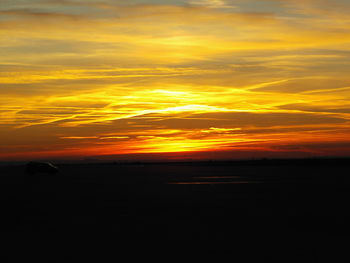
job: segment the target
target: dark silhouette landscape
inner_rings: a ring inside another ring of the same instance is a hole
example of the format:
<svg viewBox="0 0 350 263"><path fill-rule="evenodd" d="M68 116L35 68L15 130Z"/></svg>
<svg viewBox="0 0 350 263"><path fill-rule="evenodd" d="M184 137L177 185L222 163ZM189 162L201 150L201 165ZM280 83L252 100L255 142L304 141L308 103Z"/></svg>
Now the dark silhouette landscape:
<svg viewBox="0 0 350 263"><path fill-rule="evenodd" d="M1 233L12 247L18 248L10 252L6 262L19 262L32 257L48 262L83 262L91 259L95 262L113 262L127 256L130 260L135 257L152 260L160 258L165 262L173 258L186 259L190 257L197 259L228 259L233 262L247 262L253 260L257 262L347 262L350 258L348 251L348 242L350 238L350 211L349 207L350 193L350 159L300 159L296 160L266 160L222 162L146 163L92 163L58 164L59 173L27 175L23 165L9 165L0 167L0 196L2 212Z"/></svg>

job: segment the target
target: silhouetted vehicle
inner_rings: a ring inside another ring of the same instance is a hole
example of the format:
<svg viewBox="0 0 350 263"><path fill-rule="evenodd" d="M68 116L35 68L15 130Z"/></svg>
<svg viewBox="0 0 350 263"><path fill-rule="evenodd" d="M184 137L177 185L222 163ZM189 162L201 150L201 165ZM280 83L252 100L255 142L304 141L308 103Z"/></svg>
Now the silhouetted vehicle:
<svg viewBox="0 0 350 263"><path fill-rule="evenodd" d="M58 168L50 163L48 162L29 162L26 166L26 172L31 175L40 174L49 174L53 175L57 173L58 173Z"/></svg>

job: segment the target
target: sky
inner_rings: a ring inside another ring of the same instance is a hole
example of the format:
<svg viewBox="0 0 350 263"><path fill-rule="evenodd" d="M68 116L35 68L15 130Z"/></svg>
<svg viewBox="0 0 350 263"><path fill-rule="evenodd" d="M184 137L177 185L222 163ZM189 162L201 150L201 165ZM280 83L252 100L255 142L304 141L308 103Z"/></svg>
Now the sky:
<svg viewBox="0 0 350 263"><path fill-rule="evenodd" d="M178 0L0 0L0 160L13 160L63 158L67 159L111 156L127 158L133 156L167 156L171 158L217 159L283 157L350 156L350 0Z"/></svg>

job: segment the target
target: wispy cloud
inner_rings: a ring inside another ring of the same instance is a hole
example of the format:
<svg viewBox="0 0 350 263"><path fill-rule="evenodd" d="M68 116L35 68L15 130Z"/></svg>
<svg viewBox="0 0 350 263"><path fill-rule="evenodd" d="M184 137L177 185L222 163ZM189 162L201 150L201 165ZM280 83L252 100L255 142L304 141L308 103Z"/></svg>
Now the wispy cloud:
<svg viewBox="0 0 350 263"><path fill-rule="evenodd" d="M228 3L224 0L191 0L189 4L196 5L207 7L210 8L230 8L228 9L237 8L233 5Z"/></svg>
<svg viewBox="0 0 350 263"><path fill-rule="evenodd" d="M315 0L300 1L264 0L225 0L182 1L178 0L163 2L154 0L112 1L49 0L45 1L4 1L0 9L0 45L2 60L0 66L0 137L3 141L0 156L38 155L67 155L129 153L179 151L242 150L257 149L268 152L303 151L309 153L335 152L341 141L346 145L350 132L348 128L350 116L348 101L350 94L350 47L349 19L346 11L350 7L345 1ZM339 152L346 153L346 146Z"/></svg>

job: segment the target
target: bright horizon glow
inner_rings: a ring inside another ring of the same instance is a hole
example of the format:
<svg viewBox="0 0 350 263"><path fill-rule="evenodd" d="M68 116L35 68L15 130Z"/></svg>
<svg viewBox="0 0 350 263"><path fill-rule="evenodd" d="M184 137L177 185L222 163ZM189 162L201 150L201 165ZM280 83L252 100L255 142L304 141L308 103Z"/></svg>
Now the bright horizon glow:
<svg viewBox="0 0 350 263"><path fill-rule="evenodd" d="M183 153L186 158L221 159L229 158L350 156L350 31L350 2L342 0L281 1L277 0L175 0L164 1L150 0L115 1L109 0L96 1L68 0L64 1L44 0L4 0L0 8L0 22L2 58L0 64L0 161L54 158L68 159L89 157L145 155L175 153Z"/></svg>

